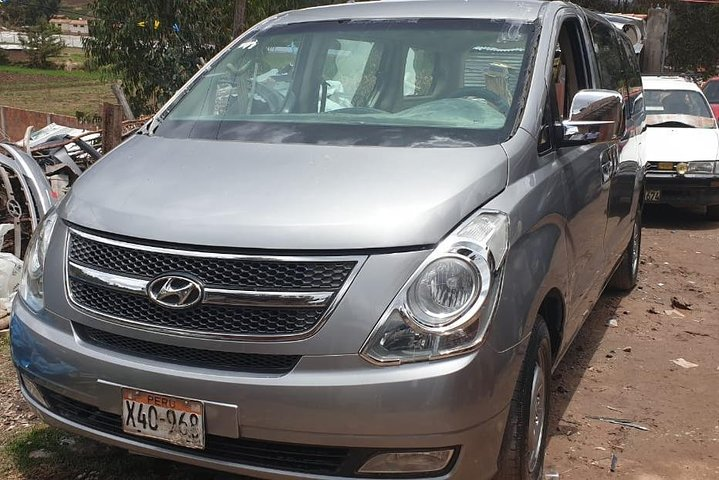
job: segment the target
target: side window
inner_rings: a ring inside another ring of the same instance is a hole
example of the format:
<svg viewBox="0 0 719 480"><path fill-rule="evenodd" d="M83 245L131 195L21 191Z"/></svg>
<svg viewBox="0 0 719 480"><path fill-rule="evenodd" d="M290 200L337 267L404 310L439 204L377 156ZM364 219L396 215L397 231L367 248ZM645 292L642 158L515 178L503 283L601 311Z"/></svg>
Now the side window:
<svg viewBox="0 0 719 480"><path fill-rule="evenodd" d="M590 88L587 64L586 49L584 49L584 38L578 19L570 19L565 21L560 30L559 36L556 43L552 69L552 78L554 103L555 109L561 119L568 119L572 100L579 90Z"/></svg>
<svg viewBox="0 0 719 480"><path fill-rule="evenodd" d="M626 99L627 95L627 83L625 77L625 52L619 43L618 36L613 27L590 18L589 23L591 30L594 47L597 57L600 76L600 82L601 88L611 90L619 91Z"/></svg>
<svg viewBox="0 0 719 480"><path fill-rule="evenodd" d="M436 54L428 51L409 47L405 64L403 95L406 97L418 97L431 95L435 80Z"/></svg>
<svg viewBox="0 0 719 480"><path fill-rule="evenodd" d="M335 42L327 51L322 72L323 81L319 107L320 111L330 111L345 108L368 106L376 92L377 78L382 50L381 45L370 42L342 39ZM361 76L357 75L358 71L364 72Z"/></svg>
<svg viewBox="0 0 719 480"><path fill-rule="evenodd" d="M628 114L634 121L639 123L643 122L645 117L644 106L644 102L642 92L642 83L639 62L629 38L622 35L618 35L626 53L626 72L627 84L629 92L629 105Z"/></svg>
<svg viewBox="0 0 719 480"><path fill-rule="evenodd" d="M555 124L568 119L573 98L580 90L590 88L588 62L582 28L577 18L571 18L564 21L556 41L552 69L551 86L543 112L543 120L538 142L538 153L541 155L552 150L552 132Z"/></svg>
<svg viewBox="0 0 719 480"><path fill-rule="evenodd" d="M627 118L632 112L629 84L630 73L626 51L621 42L619 34L614 27L594 19L590 18L589 23L599 68L601 88L618 91L621 95L625 103L624 115L622 123L619 127L619 131L625 131Z"/></svg>
<svg viewBox="0 0 719 480"><path fill-rule="evenodd" d="M463 71L463 87L484 87L497 95L508 103L512 103L514 91L517 85L519 72L521 71L524 54L524 48L513 48L513 45L488 45L480 43L473 46L465 53Z"/></svg>

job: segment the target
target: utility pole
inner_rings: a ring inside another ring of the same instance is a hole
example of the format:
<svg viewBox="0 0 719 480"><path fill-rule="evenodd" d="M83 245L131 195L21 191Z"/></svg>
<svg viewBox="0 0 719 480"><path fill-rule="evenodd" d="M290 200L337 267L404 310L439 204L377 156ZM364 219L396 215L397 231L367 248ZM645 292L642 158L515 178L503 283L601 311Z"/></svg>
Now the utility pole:
<svg viewBox="0 0 719 480"><path fill-rule="evenodd" d="M246 10L247 0L235 0L235 6L233 28L233 38L238 37L242 32L244 27Z"/></svg>
<svg viewBox="0 0 719 480"><path fill-rule="evenodd" d="M667 43L669 20L669 10L660 8L650 8L648 12L646 31L647 31L644 49L642 56L642 73L649 75L662 75L667 53Z"/></svg>

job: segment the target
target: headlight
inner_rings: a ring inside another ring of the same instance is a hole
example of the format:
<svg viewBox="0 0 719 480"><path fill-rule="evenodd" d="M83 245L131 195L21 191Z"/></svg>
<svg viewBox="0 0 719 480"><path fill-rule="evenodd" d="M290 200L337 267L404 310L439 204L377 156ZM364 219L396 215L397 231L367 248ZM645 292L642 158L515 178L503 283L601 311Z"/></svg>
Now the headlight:
<svg viewBox="0 0 719 480"><path fill-rule="evenodd" d="M504 258L508 249L509 221L507 215L499 212L480 211L459 227L443 241L421 265L399 292L362 348L363 357L373 363L385 365L436 359L468 351L479 345L488 327L501 288Z"/></svg>
<svg viewBox="0 0 719 480"><path fill-rule="evenodd" d="M25 257L22 276L18 291L20 298L35 311L41 310L44 306L44 291L43 280L45 257L50 239L58 216L54 210L48 214L37 228L29 242Z"/></svg>
<svg viewBox="0 0 719 480"><path fill-rule="evenodd" d="M447 255L433 261L425 267L411 286L407 294L407 313L426 330L433 330L442 329L450 325L458 318L475 302L482 284L476 268L469 259L461 255Z"/></svg>
<svg viewBox="0 0 719 480"><path fill-rule="evenodd" d="M701 161L694 161L688 163L687 173L710 174L714 173L715 169L715 162Z"/></svg>

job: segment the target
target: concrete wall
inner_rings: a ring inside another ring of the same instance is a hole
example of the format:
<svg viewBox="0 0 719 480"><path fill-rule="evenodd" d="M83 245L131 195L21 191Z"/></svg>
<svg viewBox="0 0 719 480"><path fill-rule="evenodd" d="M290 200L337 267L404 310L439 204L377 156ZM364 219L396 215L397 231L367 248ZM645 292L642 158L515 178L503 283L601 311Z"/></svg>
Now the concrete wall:
<svg viewBox="0 0 719 480"><path fill-rule="evenodd" d="M74 117L49 113L26 110L4 106L0 106L0 129L5 132L11 141L17 141L22 139L28 126L32 126L37 130L51 123L54 123L75 128L82 128L90 130L99 129L97 125L80 122Z"/></svg>

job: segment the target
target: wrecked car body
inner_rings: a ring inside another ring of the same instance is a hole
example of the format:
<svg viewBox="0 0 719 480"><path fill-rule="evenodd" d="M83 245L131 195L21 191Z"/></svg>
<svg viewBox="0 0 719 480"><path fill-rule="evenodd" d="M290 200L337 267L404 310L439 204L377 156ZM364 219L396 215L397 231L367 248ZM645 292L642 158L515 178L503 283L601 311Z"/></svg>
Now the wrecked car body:
<svg viewBox="0 0 719 480"><path fill-rule="evenodd" d="M14 226L13 233L7 235L1 250L12 253L17 257L22 258L31 235L40 221L54 204L55 197L42 169L34 158L16 146L8 144L0 144L0 200L0 224L10 224Z"/></svg>

